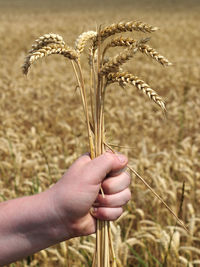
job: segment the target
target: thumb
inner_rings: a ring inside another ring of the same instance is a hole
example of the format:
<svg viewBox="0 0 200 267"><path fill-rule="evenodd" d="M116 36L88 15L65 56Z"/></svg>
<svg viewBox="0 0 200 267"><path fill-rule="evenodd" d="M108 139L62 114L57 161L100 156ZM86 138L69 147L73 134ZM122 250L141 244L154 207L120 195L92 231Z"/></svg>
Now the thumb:
<svg viewBox="0 0 200 267"><path fill-rule="evenodd" d="M122 169L127 165L128 161L127 157L125 155L121 154L116 154L109 152L105 152L105 153L90 161L87 165L88 171L92 180L95 183L93 184L98 184L102 182L104 180L108 173L112 172L116 172Z"/></svg>

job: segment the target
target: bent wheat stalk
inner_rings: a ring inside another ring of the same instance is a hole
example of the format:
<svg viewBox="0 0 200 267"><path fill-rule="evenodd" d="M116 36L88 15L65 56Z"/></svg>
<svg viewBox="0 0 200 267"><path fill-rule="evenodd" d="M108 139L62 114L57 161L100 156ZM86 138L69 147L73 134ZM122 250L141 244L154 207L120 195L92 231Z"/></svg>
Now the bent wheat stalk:
<svg viewBox="0 0 200 267"><path fill-rule="evenodd" d="M119 71L123 64L132 58L135 53L140 52L145 53L164 65L170 65L169 61L162 56L154 49L146 45L149 38L138 40L122 37L113 39L104 47L104 40L118 33L137 31L145 33L150 33L155 31L159 28L141 22L133 21L113 24L102 29L100 27L98 32L92 31L85 32L78 37L75 43L75 48L68 47L61 36L56 34L46 34L35 41L25 60L24 64L22 68L24 74L27 74L31 65L39 59L55 54L61 55L71 61L80 92L87 130L90 149L92 159L105 152L105 144L114 152L106 143L105 137L104 114L104 103L107 86L115 82L123 86L128 84L133 85L139 89L158 105L163 110L165 110L165 104L161 97L143 81L132 74L125 71ZM110 222L97 220L96 247L93 259L92 267L116 267L117 263L112 242L112 235L110 226ZM85 83L82 69L81 56L89 40L90 62L90 85L89 91ZM160 197L145 181L136 171L129 167L129 168L151 191L168 209L176 218L181 224L181 222L172 211ZM104 56L108 49L117 47L118 45L126 49L111 59L105 60ZM89 113L89 103L91 108L91 116ZM101 191L104 197L103 191L101 187Z"/></svg>
<svg viewBox="0 0 200 267"><path fill-rule="evenodd" d="M131 166L127 165L127 168L139 178L152 193L158 198L161 202L169 211L175 218L179 223L180 225L184 227L185 230L189 233L189 232L185 225L184 224L177 216L173 211L166 203L155 191L144 179L144 178L140 177L142 176L138 174ZM109 144L105 143L104 143L107 148L114 153L116 153Z"/></svg>

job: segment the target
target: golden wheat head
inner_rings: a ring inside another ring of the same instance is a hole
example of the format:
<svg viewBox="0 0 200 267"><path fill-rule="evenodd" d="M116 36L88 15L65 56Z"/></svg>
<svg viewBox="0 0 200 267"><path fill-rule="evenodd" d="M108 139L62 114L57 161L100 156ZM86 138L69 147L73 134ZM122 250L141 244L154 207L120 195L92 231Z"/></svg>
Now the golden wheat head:
<svg viewBox="0 0 200 267"><path fill-rule="evenodd" d="M165 66L169 66L173 64L169 62L168 59L163 56L153 48L146 44L142 44L139 46L139 50L143 53L149 56L155 60L159 63Z"/></svg>
<svg viewBox="0 0 200 267"><path fill-rule="evenodd" d="M133 85L145 94L158 105L164 110L166 110L165 107L164 101L162 99L154 90L150 88L150 86L140 79L138 77L126 72L112 72L114 73L110 73L107 75L107 79L108 83L112 83L117 82L120 84L118 85L124 85L122 86L129 84Z"/></svg>
<svg viewBox="0 0 200 267"><path fill-rule="evenodd" d="M130 47L132 45L137 45L139 47L143 44L144 44L150 40L149 36L148 38L141 39L138 43L135 39L128 37L127 38L125 37L121 36L113 39L109 42L108 42L103 51L103 56L104 56L108 49L112 47L112 48L117 47Z"/></svg>
<svg viewBox="0 0 200 267"><path fill-rule="evenodd" d="M128 21L130 22L125 22L115 23L111 25L106 27L100 31L99 36L102 43L106 38L107 38L118 33L126 32L139 31L146 33L151 33L157 30L158 30L158 28L142 22L138 21ZM98 46L97 45L98 39L98 35L94 40L94 47Z"/></svg>
<svg viewBox="0 0 200 267"><path fill-rule="evenodd" d="M88 31L83 33L76 39L75 43L75 47L76 51L80 54L84 51L85 46L88 41L95 38L97 36L97 32L93 31Z"/></svg>
<svg viewBox="0 0 200 267"><path fill-rule="evenodd" d="M153 48L146 44L150 39L151 38L145 38L141 40L140 39L140 44L138 45L139 51L149 56L155 60L159 63L165 66L169 66L172 65L167 58L166 58ZM126 38L122 36L113 39L104 47L103 56L109 48L114 47L129 47L129 46L137 43L138 42L134 39L129 37Z"/></svg>
<svg viewBox="0 0 200 267"><path fill-rule="evenodd" d="M42 47L42 48L35 51L29 54L28 55L25 59L25 61L22 67L22 70L24 74L27 74L30 67L35 61L41 58L54 54L58 54L62 55L67 58L71 60L76 60L78 59L78 55L76 51L72 48L66 45L64 46L60 44L50 44L50 45Z"/></svg>
<svg viewBox="0 0 200 267"><path fill-rule="evenodd" d="M41 36L37 39L36 39L32 45L32 49L28 52L31 53L41 48L50 44L60 44L64 46L65 44L65 43L62 36L59 35L54 33L48 33L50 34L45 34L42 36Z"/></svg>

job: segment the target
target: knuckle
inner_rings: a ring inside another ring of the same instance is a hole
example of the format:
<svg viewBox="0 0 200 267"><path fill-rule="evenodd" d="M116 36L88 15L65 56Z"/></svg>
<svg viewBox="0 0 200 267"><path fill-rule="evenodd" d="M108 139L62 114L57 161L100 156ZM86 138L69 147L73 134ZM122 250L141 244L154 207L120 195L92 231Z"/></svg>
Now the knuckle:
<svg viewBox="0 0 200 267"><path fill-rule="evenodd" d="M105 152L104 155L105 159L111 163L112 164L114 160L114 157L112 153L110 152Z"/></svg>

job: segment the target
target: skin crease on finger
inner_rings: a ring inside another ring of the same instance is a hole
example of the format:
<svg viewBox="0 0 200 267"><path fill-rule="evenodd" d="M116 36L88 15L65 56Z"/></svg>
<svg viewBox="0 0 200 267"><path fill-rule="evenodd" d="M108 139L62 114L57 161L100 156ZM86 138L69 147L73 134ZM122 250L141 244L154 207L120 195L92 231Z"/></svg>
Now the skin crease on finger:
<svg viewBox="0 0 200 267"><path fill-rule="evenodd" d="M118 193L110 195L104 195L99 194L94 204L92 205L95 207L119 207L125 205L131 198L131 193L129 189L127 187L126 189Z"/></svg>

